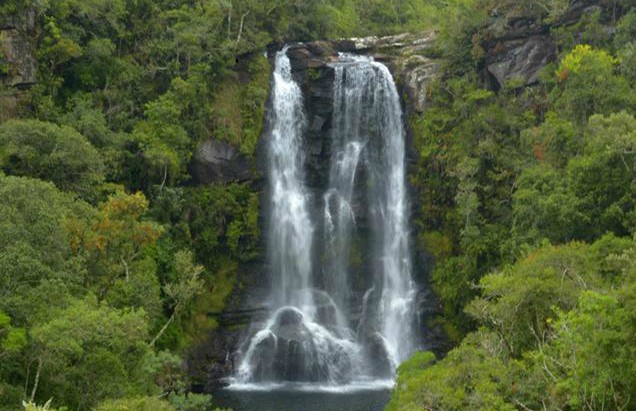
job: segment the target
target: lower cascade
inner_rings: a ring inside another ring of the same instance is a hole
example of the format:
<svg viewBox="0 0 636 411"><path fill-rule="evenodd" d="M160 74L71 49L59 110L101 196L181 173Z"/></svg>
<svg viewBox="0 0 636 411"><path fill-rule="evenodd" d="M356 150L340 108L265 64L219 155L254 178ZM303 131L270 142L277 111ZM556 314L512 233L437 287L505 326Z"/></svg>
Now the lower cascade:
<svg viewBox="0 0 636 411"><path fill-rule="evenodd" d="M272 274L271 314L264 327L245 342L235 384L308 383L331 386L367 381L392 380L398 364L405 360L417 347L414 330L415 316L415 286L411 278L405 167L405 135L399 98L393 79L387 67L371 58L341 54L338 62L331 63L335 73L333 92L334 100L328 185L320 195L305 186L303 141L306 127L302 92L292 75L291 65L286 48L277 53L273 79L268 157L270 194L268 257ZM360 296L351 295L352 279L353 240L364 236L365 255L371 260L365 273L370 285ZM355 190L362 186L363 205L370 229L363 234L358 233L357 214L361 212L354 204Z"/></svg>

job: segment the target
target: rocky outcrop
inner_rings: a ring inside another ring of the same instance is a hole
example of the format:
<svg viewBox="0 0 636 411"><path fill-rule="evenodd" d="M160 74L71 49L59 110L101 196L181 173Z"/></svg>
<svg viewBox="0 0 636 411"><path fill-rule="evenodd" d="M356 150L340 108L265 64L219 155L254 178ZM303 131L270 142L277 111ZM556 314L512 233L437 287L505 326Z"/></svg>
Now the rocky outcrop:
<svg viewBox="0 0 636 411"><path fill-rule="evenodd" d="M436 32L382 37L369 37L305 43L291 45L288 51L294 76L303 90L307 126L305 145L307 186L320 194L328 182L328 166L331 153L330 131L332 127L334 70L331 64L338 59L338 52L371 56L389 66L403 97L406 115L425 112L432 83L442 74L443 62L436 57ZM557 58L556 43L551 33L554 27L574 25L585 14L596 10L598 0L577 0L559 21L549 23L530 16L509 17L493 15L489 26L484 28L479 45L483 51L481 70L484 79L496 90L512 82L520 87L536 83L541 70ZM223 313L210 313L221 325L210 334L208 341L193 349L189 364L189 372L202 390L211 391L236 371L238 360L235 354L247 337L264 328L268 310L266 302L270 285L265 259L253 263L249 269L241 268L239 281L241 286L237 287ZM237 181L247 177L245 160L235 149L213 139L201 145L194 158L204 169L192 171L200 183ZM282 321L276 332L285 336L284 357L292 356L289 351L297 352L297 343L305 340L300 321ZM280 374L300 372L279 361L270 337L261 341L263 351L272 353L272 363L262 371L264 378L270 373ZM432 318L439 314L432 292L424 286L417 298L420 319ZM443 351L447 344L442 333L423 322L417 326L426 335L423 346L434 351ZM415 281L425 285L432 260L423 250L417 250L413 260ZM370 327L364 336L371 357L385 358L383 345ZM364 197L354 198L352 202L361 238L366 236L364 212L355 208L366 201ZM364 264L356 268L359 274L353 273L353 288L366 289ZM378 375L385 375L391 364L378 362L372 372ZM264 165L265 155L262 144L256 162ZM353 303L352 312L360 309L360 301ZM365 170L359 170L358 178L363 182ZM361 261L371 260L362 253L357 256ZM357 244L351 244L358 251L368 248ZM410 153L411 159L415 157L409 136ZM319 198L312 212L319 212ZM272 59L279 46L268 53ZM322 233L316 232L317 239Z"/></svg>
<svg viewBox="0 0 636 411"><path fill-rule="evenodd" d="M426 100L432 80L440 74L440 60L428 57L429 51L435 43L436 33L432 31L418 34L403 34L394 36L357 38L332 41L318 41L293 45L289 49L288 54L293 65L293 69L307 96L307 113L311 114L308 125L311 136L308 140L309 165L312 170L309 174L317 179L309 184L318 185L326 176L322 160L329 155L328 149L320 137L329 129L333 99L332 92L333 70L328 64L338 59L338 53L348 53L368 55L389 65L399 85L406 96L408 108L421 113L425 108ZM190 168L190 173L195 184L217 184L258 179L262 174L256 170L252 160L241 153L235 146L211 137L199 145L194 153Z"/></svg>
<svg viewBox="0 0 636 411"><path fill-rule="evenodd" d="M35 13L26 10L21 16L0 17L0 89L0 122L4 121L15 116L23 100L23 91L36 83L37 63L35 56L35 49L32 39L35 28Z"/></svg>
<svg viewBox="0 0 636 411"><path fill-rule="evenodd" d="M519 15L512 16L499 15L497 11L493 11L492 20L488 26L483 29L483 39L479 43L485 54L483 61L483 73L486 80L491 79L493 88L497 89L513 82L517 87L529 86L538 82L540 71L547 65L557 59L557 47L553 32L554 28L566 27L578 23L584 15L599 11L604 11L597 0L575 0L570 6L557 20L546 20L543 16Z"/></svg>
<svg viewBox="0 0 636 411"><path fill-rule="evenodd" d="M489 73L495 77L498 87L502 87L506 84L512 81L518 81L519 85L527 86L536 83L541 69L556 58L556 47L550 36L537 35L526 38L506 40L498 43L494 52L488 55L486 66Z"/></svg>
<svg viewBox="0 0 636 411"><path fill-rule="evenodd" d="M238 182L252 179L254 175L252 171L253 165L249 158L243 154L234 146L228 143L210 138L196 148L190 168L190 173L195 183L200 184L226 184L232 182Z"/></svg>
<svg viewBox="0 0 636 411"><path fill-rule="evenodd" d="M436 31L424 32L426 33L413 34L407 33L393 36L381 37L371 37L342 40L336 44L336 48L340 51L373 56L377 60L387 63L401 88L406 93L408 108L420 113L425 110L427 98L433 80L441 75L442 60L433 57L437 35Z"/></svg>
<svg viewBox="0 0 636 411"><path fill-rule="evenodd" d="M325 186L329 170L324 166L330 157L331 144L330 135L333 105L333 88L334 70L331 63L338 60L338 53L346 53L369 56L387 65L391 71L404 98L404 106L407 112L422 112L426 109L427 98L434 79L441 75L443 61L433 57L436 40L436 32L432 31L413 35L409 33L393 36L344 39L333 41L320 41L290 45L288 52L294 74L303 91L305 98L308 132L306 143L307 185L318 189Z"/></svg>

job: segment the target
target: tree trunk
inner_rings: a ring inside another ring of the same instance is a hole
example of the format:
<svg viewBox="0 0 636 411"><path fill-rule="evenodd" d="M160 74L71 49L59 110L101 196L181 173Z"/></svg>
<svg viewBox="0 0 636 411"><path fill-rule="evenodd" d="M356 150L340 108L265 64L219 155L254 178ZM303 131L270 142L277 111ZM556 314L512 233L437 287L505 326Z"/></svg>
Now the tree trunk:
<svg viewBox="0 0 636 411"><path fill-rule="evenodd" d="M170 324L174 321L175 317L176 310L175 310L170 317L162 327L156 336L151 340L149 344L150 346L154 346L156 342L163 334L167 329Z"/></svg>
<svg viewBox="0 0 636 411"><path fill-rule="evenodd" d="M43 363L41 357L38 357L38 365L33 386L30 398L30 402L32 403L34 402L38 387L39 383L39 380Z"/></svg>

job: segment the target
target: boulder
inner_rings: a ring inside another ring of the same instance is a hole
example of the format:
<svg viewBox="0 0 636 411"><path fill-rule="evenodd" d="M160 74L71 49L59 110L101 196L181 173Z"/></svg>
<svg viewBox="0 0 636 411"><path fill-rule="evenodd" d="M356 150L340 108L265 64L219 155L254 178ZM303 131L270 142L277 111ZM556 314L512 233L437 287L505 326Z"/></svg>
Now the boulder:
<svg viewBox="0 0 636 411"><path fill-rule="evenodd" d="M497 82L499 87L503 87L507 83L512 80L519 81L519 86L525 86L533 84L538 81L540 70L556 58L556 46L551 38L546 35L538 35L525 38L506 40L500 41L487 57L487 69L489 73L493 75Z"/></svg>
<svg viewBox="0 0 636 411"><path fill-rule="evenodd" d="M279 339L292 343L290 342L302 343L310 338L310 332L304 324L303 321L303 314L295 308L289 307L290 308L281 309L278 313L275 319L275 323L272 330Z"/></svg>
<svg viewBox="0 0 636 411"><path fill-rule="evenodd" d="M253 166L249 158L241 153L234 145L211 138L199 145L194 154L191 166L191 175L194 181L199 184L225 184L231 182L237 182L249 180L254 178Z"/></svg>
<svg viewBox="0 0 636 411"><path fill-rule="evenodd" d="M390 378L394 375L392 362L383 337L377 332L370 335L365 345L365 349L367 352L367 358L374 359L367 365L370 369L369 374L378 378Z"/></svg>

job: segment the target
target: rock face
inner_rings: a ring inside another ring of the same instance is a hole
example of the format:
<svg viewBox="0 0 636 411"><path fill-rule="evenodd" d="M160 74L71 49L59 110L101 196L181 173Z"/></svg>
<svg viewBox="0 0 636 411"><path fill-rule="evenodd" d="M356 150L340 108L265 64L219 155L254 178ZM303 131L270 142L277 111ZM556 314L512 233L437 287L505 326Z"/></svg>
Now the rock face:
<svg viewBox="0 0 636 411"><path fill-rule="evenodd" d="M252 167L252 162L234 146L225 142L210 138L199 145L195 152L190 171L194 182L200 184L225 184L230 182L243 181L253 178Z"/></svg>
<svg viewBox="0 0 636 411"><path fill-rule="evenodd" d="M0 86L7 91L0 93L0 122L14 117L22 101L23 91L36 83L37 64L32 36L35 29L35 13L26 10L22 15L0 18Z"/></svg>
<svg viewBox="0 0 636 411"><path fill-rule="evenodd" d="M426 99L432 81L440 75L441 61L430 56L436 42L436 32L431 31L426 33L414 34L407 33L393 36L358 38L342 40L335 45L339 51L361 54L371 55L377 60L388 64L399 85L406 94L408 108L422 113L426 107Z"/></svg>
<svg viewBox="0 0 636 411"><path fill-rule="evenodd" d="M296 309L291 307L281 308L277 314L271 327L259 332L255 338L253 355L250 359L260 361L253 361L252 367L255 382L288 381L311 382L325 381L329 375L322 362L327 361L333 364L339 364L338 373L331 377L344 384L352 378L352 365L350 359L341 346L309 330L302 313Z"/></svg>
<svg viewBox="0 0 636 411"><path fill-rule="evenodd" d="M485 50L485 56L483 64L485 77L491 77L495 89L500 88L513 80L518 87L533 85L538 81L540 71L548 64L556 60L557 56L557 46L551 29L572 25L580 21L585 14L603 10L598 4L598 0L574 0L568 9L558 20L546 22L535 16L517 16L510 18L502 16L493 15L491 23L483 29L485 36L480 45Z"/></svg>
<svg viewBox="0 0 636 411"><path fill-rule="evenodd" d="M540 70L556 58L556 47L550 37L542 35L538 35L527 38L506 40L497 44L497 52L488 56L487 67L488 72L494 76L497 82L499 87L501 87L510 81L517 80L524 86L533 84L537 82Z"/></svg>

